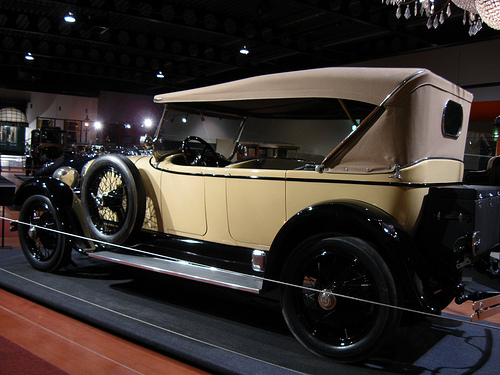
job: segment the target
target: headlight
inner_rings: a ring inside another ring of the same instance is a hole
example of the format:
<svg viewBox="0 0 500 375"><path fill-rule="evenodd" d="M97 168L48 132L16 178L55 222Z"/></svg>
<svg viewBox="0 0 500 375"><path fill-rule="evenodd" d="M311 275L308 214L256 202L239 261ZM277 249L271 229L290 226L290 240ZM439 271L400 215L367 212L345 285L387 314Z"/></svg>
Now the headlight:
<svg viewBox="0 0 500 375"><path fill-rule="evenodd" d="M72 188L75 188L78 184L79 176L78 172L74 169L70 167L66 166L58 168L53 174L52 177L66 184Z"/></svg>

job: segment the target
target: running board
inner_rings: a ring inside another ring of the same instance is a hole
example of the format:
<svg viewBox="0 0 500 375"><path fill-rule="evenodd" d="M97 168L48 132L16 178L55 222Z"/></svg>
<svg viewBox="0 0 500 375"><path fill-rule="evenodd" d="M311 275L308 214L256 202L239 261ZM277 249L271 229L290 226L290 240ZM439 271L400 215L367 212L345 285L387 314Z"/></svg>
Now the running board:
<svg viewBox="0 0 500 375"><path fill-rule="evenodd" d="M263 279L258 277L212 267L191 263L186 261L167 259L151 256L138 256L107 251L99 251L92 253L88 253L89 256L95 258L157 272L203 282L211 284L254 293L259 293L263 285Z"/></svg>

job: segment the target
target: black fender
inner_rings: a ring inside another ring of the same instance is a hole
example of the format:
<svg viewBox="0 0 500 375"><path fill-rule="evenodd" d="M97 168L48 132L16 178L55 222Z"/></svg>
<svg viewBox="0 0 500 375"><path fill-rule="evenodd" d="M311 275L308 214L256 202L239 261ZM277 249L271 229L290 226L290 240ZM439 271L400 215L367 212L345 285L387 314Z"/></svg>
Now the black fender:
<svg viewBox="0 0 500 375"><path fill-rule="evenodd" d="M49 198L62 221L64 232L73 234L82 235L83 233L82 227L73 208L73 202L76 197L72 189L66 184L52 177L43 176L30 179L26 181L17 188L14 198L14 206L20 209L23 204L30 196L37 195L42 195ZM81 247L80 240L69 236L69 241L76 247Z"/></svg>
<svg viewBox="0 0 500 375"><path fill-rule="evenodd" d="M398 222L395 218L379 208L361 201L351 200L347 201L334 201L308 207L294 215L280 230L272 244L266 266L266 278L275 280L279 278L286 258L297 245L305 239L314 237L323 238L338 235L344 235L353 236L364 240L372 244L384 258L392 270L405 297L405 305L422 310L435 313L438 308L432 294L426 291L426 286L429 282L425 259L419 251L411 237Z"/></svg>
<svg viewBox="0 0 500 375"><path fill-rule="evenodd" d="M51 177L44 176L30 179L26 181L17 188L14 198L14 205L17 207L21 207L25 200L31 196L37 194L47 196L53 203L55 208L61 209L63 207L72 206L73 198L73 191L69 186L62 182Z"/></svg>

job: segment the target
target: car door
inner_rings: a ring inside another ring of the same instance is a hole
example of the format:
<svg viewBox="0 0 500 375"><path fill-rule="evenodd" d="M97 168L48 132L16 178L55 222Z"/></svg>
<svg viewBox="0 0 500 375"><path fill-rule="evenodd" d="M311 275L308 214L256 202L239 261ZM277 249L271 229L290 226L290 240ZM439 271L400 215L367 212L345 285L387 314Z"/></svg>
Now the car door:
<svg viewBox="0 0 500 375"><path fill-rule="evenodd" d="M163 162L158 167L162 169L161 186L161 205L162 217L165 231L169 233L181 235L193 235L202 236L207 232L206 215L205 192L205 180L202 167L175 165Z"/></svg>
<svg viewBox="0 0 500 375"><path fill-rule="evenodd" d="M230 168L226 179L227 195L227 208L229 232L232 238L240 243L252 244L261 247L269 247L277 232L285 220L285 171L274 170Z"/></svg>

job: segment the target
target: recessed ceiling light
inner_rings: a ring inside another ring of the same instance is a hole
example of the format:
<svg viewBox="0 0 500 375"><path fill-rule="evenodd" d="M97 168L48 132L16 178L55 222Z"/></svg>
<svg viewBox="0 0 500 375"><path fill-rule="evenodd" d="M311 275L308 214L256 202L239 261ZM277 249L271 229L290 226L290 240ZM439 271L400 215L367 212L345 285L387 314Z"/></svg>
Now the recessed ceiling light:
<svg viewBox="0 0 500 375"><path fill-rule="evenodd" d="M64 15L64 20L69 23L73 23L76 22L76 18L74 16L72 12L68 12L68 13L65 17Z"/></svg>

